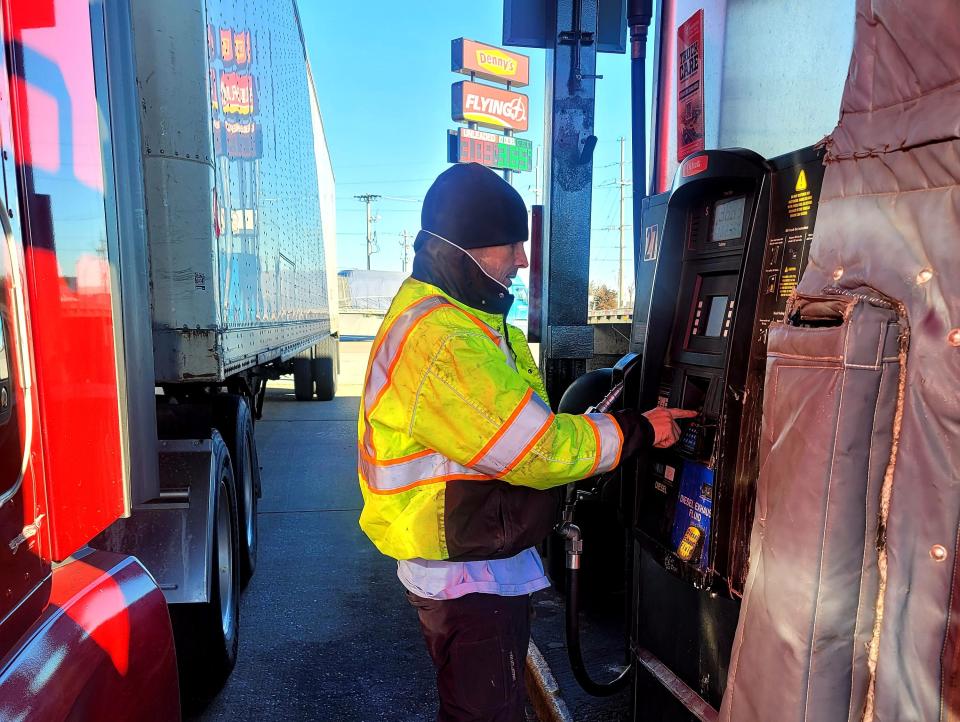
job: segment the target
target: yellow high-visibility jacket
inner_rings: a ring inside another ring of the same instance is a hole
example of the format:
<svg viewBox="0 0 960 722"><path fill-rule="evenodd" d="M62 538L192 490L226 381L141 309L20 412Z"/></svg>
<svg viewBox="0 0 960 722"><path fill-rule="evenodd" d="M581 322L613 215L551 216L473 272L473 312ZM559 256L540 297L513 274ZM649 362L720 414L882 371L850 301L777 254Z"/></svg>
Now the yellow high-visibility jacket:
<svg viewBox="0 0 960 722"><path fill-rule="evenodd" d="M624 437L610 414L554 414L547 403L544 385L522 331L507 324L502 316L466 306L432 285L412 278L404 281L374 341L361 402L358 430L359 480L364 502L359 525L383 554L399 559L467 560L508 557L543 540L556 520L560 494L547 490L612 469L618 464Z"/></svg>

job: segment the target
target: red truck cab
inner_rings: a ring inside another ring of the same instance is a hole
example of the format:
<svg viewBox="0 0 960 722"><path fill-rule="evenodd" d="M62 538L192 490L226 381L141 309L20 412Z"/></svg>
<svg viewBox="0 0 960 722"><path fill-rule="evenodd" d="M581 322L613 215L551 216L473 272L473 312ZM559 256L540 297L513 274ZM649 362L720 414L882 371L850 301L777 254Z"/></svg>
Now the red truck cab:
<svg viewBox="0 0 960 722"><path fill-rule="evenodd" d="M112 141L106 46L110 10L83 0L3 0L0 102L0 145L2 149L3 206L0 212L4 243L0 258L0 622L0 718L8 720L176 720L180 717L175 653L167 604L155 581L136 558L87 547L93 537L130 511L132 473L124 378L122 311L116 291L117 274L108 254L121 223L117 209L119 162Z"/></svg>

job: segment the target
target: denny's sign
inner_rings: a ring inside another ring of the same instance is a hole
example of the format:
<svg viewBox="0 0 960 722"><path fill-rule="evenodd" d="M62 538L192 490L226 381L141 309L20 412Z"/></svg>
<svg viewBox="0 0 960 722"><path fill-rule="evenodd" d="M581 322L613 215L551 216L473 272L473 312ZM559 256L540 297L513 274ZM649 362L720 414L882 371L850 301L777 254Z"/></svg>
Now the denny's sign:
<svg viewBox="0 0 960 722"><path fill-rule="evenodd" d="M452 40L452 60L451 69L455 72L470 75L490 81L521 87L529 85L529 57L464 38Z"/></svg>
<svg viewBox="0 0 960 722"><path fill-rule="evenodd" d="M473 122L483 126L520 132L527 132L529 121L528 115L529 101L526 95L467 81L452 84L452 119L461 122Z"/></svg>

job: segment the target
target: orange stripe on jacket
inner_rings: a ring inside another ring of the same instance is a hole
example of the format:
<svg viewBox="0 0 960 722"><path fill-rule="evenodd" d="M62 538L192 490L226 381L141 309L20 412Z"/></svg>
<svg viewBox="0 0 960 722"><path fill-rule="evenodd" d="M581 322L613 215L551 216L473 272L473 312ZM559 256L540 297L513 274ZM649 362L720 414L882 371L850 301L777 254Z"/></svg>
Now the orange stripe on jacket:
<svg viewBox="0 0 960 722"><path fill-rule="evenodd" d="M475 324L495 343L499 346L499 340L496 333L484 322L475 316L464 310L456 307Z"/></svg>

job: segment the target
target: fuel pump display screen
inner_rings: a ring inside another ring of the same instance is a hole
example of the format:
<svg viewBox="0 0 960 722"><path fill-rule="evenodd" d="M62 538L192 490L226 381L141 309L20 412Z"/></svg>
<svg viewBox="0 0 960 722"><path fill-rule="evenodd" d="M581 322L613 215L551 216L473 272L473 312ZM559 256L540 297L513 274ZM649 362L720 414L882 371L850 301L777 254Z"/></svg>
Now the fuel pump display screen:
<svg viewBox="0 0 960 722"><path fill-rule="evenodd" d="M708 337L720 337L723 328L725 313L728 301L728 296L711 296L706 318L706 323L701 334Z"/></svg>
<svg viewBox="0 0 960 722"><path fill-rule="evenodd" d="M733 319L738 276L726 271L698 275L695 294L691 310L691 326L684 345L685 350L698 353L722 354L729 337Z"/></svg>
<svg viewBox="0 0 960 722"><path fill-rule="evenodd" d="M714 207L714 216L712 228L712 242L718 242L727 241L740 238L743 230L743 220L746 198L744 196L718 201Z"/></svg>

